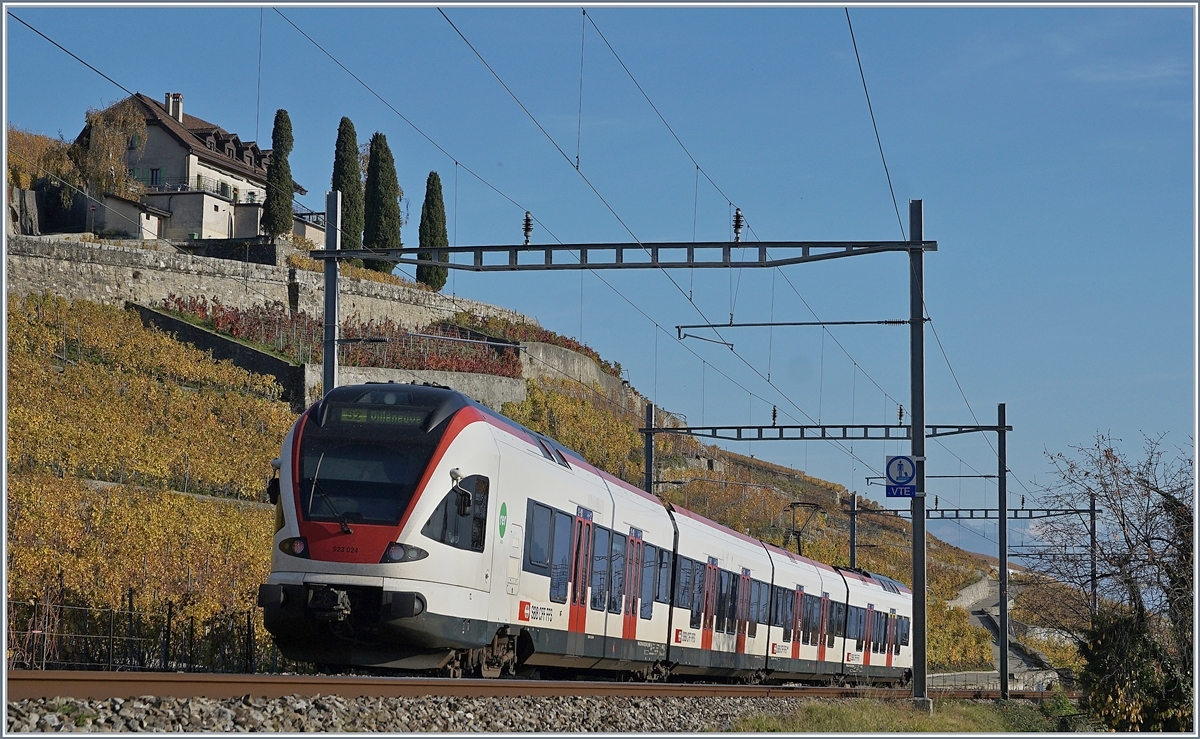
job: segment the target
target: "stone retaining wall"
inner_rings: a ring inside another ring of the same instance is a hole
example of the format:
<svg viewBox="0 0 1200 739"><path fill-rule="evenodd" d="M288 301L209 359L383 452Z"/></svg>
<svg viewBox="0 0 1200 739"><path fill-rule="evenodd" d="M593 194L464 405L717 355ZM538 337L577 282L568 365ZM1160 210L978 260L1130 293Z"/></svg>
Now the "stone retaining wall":
<svg viewBox="0 0 1200 739"><path fill-rule="evenodd" d="M14 295L49 292L68 298L122 305L127 301L151 306L169 294L214 297L228 305L246 309L270 301L289 304L289 272L294 276L298 309L318 316L324 312L323 274L284 267L181 254L168 242L138 242L138 247L80 241L63 237L15 237L8 237L6 258L8 289ZM356 315L363 320L387 318L405 327L420 327L465 310L484 316L502 316L516 321L537 322L517 312L463 298L455 298L423 290L364 280L342 278L340 282L341 315Z"/></svg>
<svg viewBox="0 0 1200 739"><path fill-rule="evenodd" d="M526 395L526 384L524 379L495 376L475 373L348 366L338 367L338 386L371 382L430 383L450 387L499 412L503 402L524 402ZM323 367L319 364L305 364L304 369L304 382L307 404L315 403L322 381Z"/></svg>

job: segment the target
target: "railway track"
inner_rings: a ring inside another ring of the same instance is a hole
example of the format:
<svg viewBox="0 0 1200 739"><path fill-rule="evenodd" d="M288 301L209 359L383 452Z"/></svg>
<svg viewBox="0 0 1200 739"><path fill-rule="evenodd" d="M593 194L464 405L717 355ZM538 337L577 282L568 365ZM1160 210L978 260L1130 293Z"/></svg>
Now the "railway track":
<svg viewBox="0 0 1200 739"><path fill-rule="evenodd" d="M699 683L672 683L654 684L630 682L504 680L297 675L13 670L7 672L8 701L58 697L85 699L129 698L148 695L161 697L226 699L245 696L275 698L292 695L337 695L345 698L366 697L410 697L433 696L478 697L618 696L629 697L760 697L904 699L912 696L907 689L813 687L794 685L734 685ZM929 690L932 698L965 698L1000 699L999 691L966 689ZM1009 691L1012 699L1040 699L1050 694L1036 691Z"/></svg>

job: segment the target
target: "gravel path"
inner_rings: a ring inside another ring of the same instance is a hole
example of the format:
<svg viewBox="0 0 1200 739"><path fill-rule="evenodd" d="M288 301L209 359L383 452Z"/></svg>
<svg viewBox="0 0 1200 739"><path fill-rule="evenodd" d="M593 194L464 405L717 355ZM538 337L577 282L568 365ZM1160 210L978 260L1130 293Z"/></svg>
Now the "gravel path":
<svg viewBox="0 0 1200 739"><path fill-rule="evenodd" d="M780 715L794 713L801 700L793 698L629 698L625 697L465 698L444 697L347 699L335 696L292 696L277 699L249 698L215 700L202 698L180 699L145 696L134 699L84 700L57 698L8 702L5 733L43 731L95 731L118 732L143 731L274 731L293 732L328 731L569 732L691 732L729 730L738 717L760 713Z"/></svg>

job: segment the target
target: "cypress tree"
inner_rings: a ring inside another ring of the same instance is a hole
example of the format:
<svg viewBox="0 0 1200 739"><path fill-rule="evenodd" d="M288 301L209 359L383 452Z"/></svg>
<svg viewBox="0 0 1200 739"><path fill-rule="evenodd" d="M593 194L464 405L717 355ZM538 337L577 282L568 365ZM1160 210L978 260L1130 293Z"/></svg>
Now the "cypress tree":
<svg viewBox="0 0 1200 739"><path fill-rule="evenodd" d="M288 157L294 145L290 118L286 110L280 109L276 112L272 134L272 147L270 161L267 170L267 190L263 206L262 229L267 235L278 236L292 232L293 226L292 206L293 182Z"/></svg>
<svg viewBox="0 0 1200 739"><path fill-rule="evenodd" d="M369 158L364 195L364 222L363 245L364 249L395 249L401 247L400 232L401 222L399 204L401 193L397 178L393 156L389 148L384 134L376 132L370 140ZM385 260L364 260L367 267L390 274L396 262Z"/></svg>
<svg viewBox="0 0 1200 739"><path fill-rule="evenodd" d="M441 182L437 172L430 172L427 179L425 199L423 203L419 228L419 248L424 250L418 253L420 259L432 259L432 250L449 246ZM416 273L417 281L427 285L435 291L440 291L446 284L448 268L429 265L418 265ZM445 253L440 261L449 261L449 255Z"/></svg>
<svg viewBox="0 0 1200 739"><path fill-rule="evenodd" d="M348 117L343 117L338 128L332 177L332 189L342 192L341 231L341 248L346 249L357 249L361 247L364 221L364 195L356 133L353 123Z"/></svg>

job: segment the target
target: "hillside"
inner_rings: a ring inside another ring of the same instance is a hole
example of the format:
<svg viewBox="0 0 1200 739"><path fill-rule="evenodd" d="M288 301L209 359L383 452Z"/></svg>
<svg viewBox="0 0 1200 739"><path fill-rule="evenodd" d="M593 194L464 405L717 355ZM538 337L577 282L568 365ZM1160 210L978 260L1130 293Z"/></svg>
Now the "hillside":
<svg viewBox="0 0 1200 739"><path fill-rule="evenodd" d="M293 419L271 378L251 374L144 327L134 312L43 295L9 300L9 598L111 606L133 587L138 607L161 608L167 601L202 620L253 609L254 587L269 570L270 510L181 495L171 490L258 501L284 433ZM789 501L800 500L821 506L802 538L804 554L837 565L849 564L845 489L802 473L700 444L690 437L660 436L655 443L662 478L687 483L663 486L662 498L709 516L726 525L794 549L783 514ZM575 448L596 465L640 486L644 464L638 417L623 399L568 381L528 380L525 402L505 405L504 413ZM943 605L960 587L981 576L985 566L979 558L932 539L930 543L930 664L937 669L991 665L988 633L969 626L966 612ZM860 552L859 565L908 582L910 526L902 520L862 516L860 538L878 545ZM83 483L88 479L117 483L100 491Z"/></svg>

